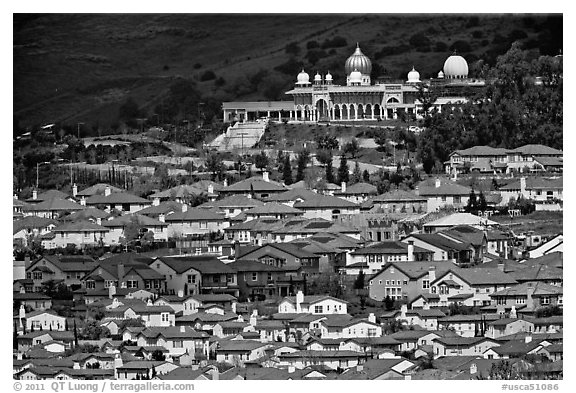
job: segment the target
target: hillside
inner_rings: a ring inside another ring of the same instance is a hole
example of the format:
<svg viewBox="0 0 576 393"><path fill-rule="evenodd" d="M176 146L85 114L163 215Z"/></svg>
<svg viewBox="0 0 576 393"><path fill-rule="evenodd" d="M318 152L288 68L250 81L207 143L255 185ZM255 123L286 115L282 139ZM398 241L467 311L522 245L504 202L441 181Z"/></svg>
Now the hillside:
<svg viewBox="0 0 576 393"><path fill-rule="evenodd" d="M86 128L107 127L118 122L118 107L131 96L149 118L154 116L154 108L167 96L169 87L177 80L194 80L199 93L215 109L222 100L270 100L286 98L282 93L292 86L301 66L311 74L330 71L338 84L345 79L343 64L357 42L374 63L374 76L403 77L414 64L424 78L436 75L453 47L466 57L474 74L478 69L475 60L482 59L493 64L497 55L504 53L512 41L521 40L526 48L533 48L535 53L556 54L562 48L562 18L545 16L453 15L211 15L173 14L169 15L56 14L52 15L14 15L14 118L21 128L51 122L73 125L77 122L87 123ZM196 112L195 106L185 116L192 118Z"/></svg>

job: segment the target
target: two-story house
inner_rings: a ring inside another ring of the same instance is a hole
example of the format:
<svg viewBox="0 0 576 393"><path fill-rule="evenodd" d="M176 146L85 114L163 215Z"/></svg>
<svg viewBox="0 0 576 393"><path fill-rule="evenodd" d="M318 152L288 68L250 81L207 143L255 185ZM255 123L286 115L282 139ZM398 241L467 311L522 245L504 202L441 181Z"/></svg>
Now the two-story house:
<svg viewBox="0 0 576 393"><path fill-rule="evenodd" d="M160 214L160 220L164 219L168 226L168 237L180 237L208 235L210 233L214 233L222 231L229 226L225 216L212 210L197 208L186 208L182 211L172 213L165 217ZM183 205L185 208L187 205Z"/></svg>
<svg viewBox="0 0 576 393"><path fill-rule="evenodd" d="M283 269L275 266L252 260L237 260L227 265L236 271L240 298L248 298L252 300L261 299L268 297L272 297L279 296L282 291L280 287L286 287L290 285L284 279L286 275Z"/></svg>
<svg viewBox="0 0 576 393"><path fill-rule="evenodd" d="M304 218L320 218L331 221L337 220L340 215L357 214L360 212L360 205L338 197L325 195L319 195L315 198L311 198L294 204L294 208L304 211Z"/></svg>
<svg viewBox="0 0 576 393"><path fill-rule="evenodd" d="M121 243L121 238L126 238L125 231L127 227L135 226L140 229L142 235L147 232L151 233L153 236L152 241L157 242L164 242L168 240L167 232L168 224L159 220L138 214L128 214L108 220L101 221L101 225L109 230L105 237L105 243L112 245Z"/></svg>
<svg viewBox="0 0 576 393"><path fill-rule="evenodd" d="M351 263L357 263L362 262L367 263L368 267L366 273L374 274L381 270L384 265L389 262L412 261L428 261L432 260L433 252L429 250L416 246L412 243L406 243L398 241L384 241L362 248L360 248L350 253Z"/></svg>
<svg viewBox="0 0 576 393"><path fill-rule="evenodd" d="M304 296L303 291L298 291L295 297L286 297L278 304L278 313L300 313L323 314L347 314L347 308L348 302L326 295L314 295Z"/></svg>
<svg viewBox="0 0 576 393"><path fill-rule="evenodd" d="M426 212L433 212L445 207L452 207L456 209L464 208L467 205L471 189L448 180L436 178L437 179L430 179L420 183L416 190L418 195L427 199L427 203Z"/></svg>
<svg viewBox="0 0 576 393"><path fill-rule="evenodd" d="M89 256L77 255L62 256L52 255L45 255L29 265L26 271L26 278L33 281L33 290L37 292L42 291L42 283L49 281L57 282L61 281L73 290L80 288L82 278L96 267L97 262Z"/></svg>
<svg viewBox="0 0 576 393"><path fill-rule="evenodd" d="M317 274L319 271L319 262L320 256L302 249L295 244L277 243L269 243L259 247L246 250L237 255L237 258L247 260L256 260L264 264L280 268L287 268L296 269L301 268L308 274Z"/></svg>
<svg viewBox="0 0 576 393"><path fill-rule="evenodd" d="M538 309L546 307L555 306L563 307L563 287L541 283L526 282L524 283L508 287L499 291L493 292L489 294L490 298L495 302L497 312L501 313L505 313L515 307L519 314L528 315L533 315Z"/></svg>

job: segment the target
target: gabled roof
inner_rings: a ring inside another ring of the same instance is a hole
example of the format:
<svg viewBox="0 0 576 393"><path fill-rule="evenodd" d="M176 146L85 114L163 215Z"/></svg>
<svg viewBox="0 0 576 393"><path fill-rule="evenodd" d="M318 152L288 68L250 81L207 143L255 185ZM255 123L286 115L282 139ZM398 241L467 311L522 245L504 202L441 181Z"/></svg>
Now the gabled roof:
<svg viewBox="0 0 576 393"><path fill-rule="evenodd" d="M469 250L471 247L470 243L465 243L448 238L437 233L431 234L412 234L407 237L409 238L413 238L421 241L446 251L462 251Z"/></svg>
<svg viewBox="0 0 576 393"><path fill-rule="evenodd" d="M349 195L366 194L377 195L377 187L368 183L360 182L346 187L346 191L335 191L333 195Z"/></svg>
<svg viewBox="0 0 576 393"><path fill-rule="evenodd" d="M52 232L108 232L109 229L103 226L93 223L89 221L78 221L72 222L62 224L52 229Z"/></svg>
<svg viewBox="0 0 576 393"><path fill-rule="evenodd" d="M225 193L229 193L234 192L238 193L259 192L282 192L288 189L279 183L272 181L265 181L262 177L258 176L254 176L235 183L221 189L220 192Z"/></svg>
<svg viewBox="0 0 576 393"><path fill-rule="evenodd" d="M92 205L101 204L129 204L150 205L151 201L126 192L115 192L107 196L101 195L94 195L86 199L86 204Z"/></svg>
<svg viewBox="0 0 576 393"><path fill-rule="evenodd" d="M563 190L563 177L556 178L530 177L526 178L526 190ZM519 179L510 183L504 186L500 187L500 191L516 191L521 190L521 183Z"/></svg>
<svg viewBox="0 0 576 393"><path fill-rule="evenodd" d="M109 220L102 221L102 226L110 228L123 228L130 224L134 222L138 225L143 227L147 227L168 226L168 224L152 218L143 215L137 214L126 214L128 215L119 216Z"/></svg>
<svg viewBox="0 0 576 393"><path fill-rule="evenodd" d="M454 336L452 337L439 337L432 340L442 344L446 346L457 346L459 347L472 346L484 341L491 341L497 343L496 341L490 338L486 337L468 337Z"/></svg>
<svg viewBox="0 0 576 393"><path fill-rule="evenodd" d="M218 343L218 348L217 346L216 352L248 352L268 345L267 343L263 343L258 341L250 340L231 340L225 341L223 340Z"/></svg>
<svg viewBox="0 0 576 393"><path fill-rule="evenodd" d="M562 155L563 151L552 148L544 145L538 144L528 144L511 150L507 150L507 153L521 153L525 155Z"/></svg>
<svg viewBox="0 0 576 393"><path fill-rule="evenodd" d="M408 253L408 244L404 243L400 241L384 241L362 248L360 248L352 252L351 255L381 254L396 254L403 255ZM416 246L414 246L414 253L432 253L432 251Z"/></svg>
<svg viewBox="0 0 576 393"><path fill-rule="evenodd" d="M533 340L527 344L524 340L513 340L503 343L498 347L496 347L491 349L500 355L524 355L533 350L541 346L542 341L538 340Z"/></svg>
<svg viewBox="0 0 576 393"><path fill-rule="evenodd" d="M37 229L46 228L51 225L55 225L59 223L55 220L47 218L35 216L28 216L12 222L13 223L13 232L14 234L24 229Z"/></svg>
<svg viewBox="0 0 576 393"><path fill-rule="evenodd" d="M105 183L98 183L94 185L84 189L84 190L78 192L76 196L79 198L83 196L88 197L95 195L104 195L106 188L109 186L111 193L115 193L126 192L122 189Z"/></svg>
<svg viewBox="0 0 576 393"><path fill-rule="evenodd" d="M461 156L506 156L507 150L503 148L495 148L488 146L473 146L473 147L466 149L461 150L457 150L450 154L450 156L457 154Z"/></svg>
<svg viewBox="0 0 576 393"><path fill-rule="evenodd" d="M414 363L404 358L394 358L392 359L370 359L363 364L362 371L359 371L355 368L350 368L343 373L339 375L337 379L346 380L354 380L365 379L372 380L388 372L394 372L401 375L404 370L404 367L394 369L404 362L408 362L412 364Z"/></svg>
<svg viewBox="0 0 576 393"><path fill-rule="evenodd" d="M147 197L151 199L158 198L183 198L188 197L192 195L200 195L207 192L204 190L199 188L194 185L181 184L166 190L155 193Z"/></svg>
<svg viewBox="0 0 576 393"><path fill-rule="evenodd" d="M264 199L264 201L269 202L286 202L295 201L299 199L304 200L316 198L319 194L313 191L302 188L293 188L289 190L278 194L272 195Z"/></svg>
<svg viewBox="0 0 576 393"><path fill-rule="evenodd" d="M204 256L164 257L159 257L156 259L161 261L172 269L178 274L181 274L191 269L197 270L203 274L215 274L220 273L224 274L229 273L235 273L235 270L222 262L214 256L209 256Z"/></svg>
<svg viewBox="0 0 576 393"><path fill-rule="evenodd" d="M36 204L33 204L23 207L23 211L32 211L30 212L39 211L75 211L84 209L85 207L75 202L70 201L66 199L52 198L54 199L48 199Z"/></svg>
<svg viewBox="0 0 576 393"><path fill-rule="evenodd" d="M278 214L303 214L304 212L298 209L293 208L284 204L276 202L268 202L263 206L258 206L250 209L244 212L247 215L255 215Z"/></svg>
<svg viewBox="0 0 576 393"><path fill-rule="evenodd" d="M546 265L537 265L532 267L528 266L522 269L517 270L509 273L511 276L519 282L531 281L554 280L563 280L563 270L559 268L554 267L550 267Z"/></svg>
<svg viewBox="0 0 576 393"><path fill-rule="evenodd" d="M563 295L563 288L558 286L551 285L540 282L536 283L527 282L525 283L519 284L512 287L501 290L490 294L490 297L507 296L527 296L528 292L532 292L532 296Z"/></svg>
<svg viewBox="0 0 576 393"><path fill-rule="evenodd" d="M435 179L430 179L420 183L418 186L418 194L425 197L429 196L452 195L469 196L471 189L468 187L462 186L454 182L443 179L440 180L440 187L435 187Z"/></svg>
<svg viewBox="0 0 576 393"><path fill-rule="evenodd" d="M459 225L448 229L438 232L440 234L463 242L467 242L477 246L483 245L486 237L485 233L481 230L468 225Z"/></svg>
<svg viewBox="0 0 576 393"><path fill-rule="evenodd" d="M496 225L497 223L493 221L468 213L455 213L431 222L429 222L424 224L424 227L447 226L453 227L460 225Z"/></svg>
<svg viewBox="0 0 576 393"><path fill-rule="evenodd" d="M273 266L265 264L255 260L238 260L226 265L239 272L280 272L284 271L283 269Z"/></svg>
<svg viewBox="0 0 576 393"><path fill-rule="evenodd" d="M421 262L411 261L409 262L389 262L385 264L381 270L369 278L369 280L376 279L378 275L391 268L393 268L403 273L411 279L415 280L428 274L431 267L434 268L436 273L436 277L453 268L458 268L453 262L447 261L429 261Z"/></svg>
<svg viewBox="0 0 576 393"><path fill-rule="evenodd" d="M306 304L310 305L325 300L333 300L341 303L348 304L348 302L344 300L327 295L305 295L302 304ZM296 304L296 296L290 296L288 297L284 297L280 302L287 301L293 304ZM346 314L339 314L334 317L341 318L348 318L348 320L352 317ZM329 317L334 314L329 314L327 315L323 315Z"/></svg>
<svg viewBox="0 0 576 393"><path fill-rule="evenodd" d="M338 197L331 196L318 194L315 198L310 198L301 202L296 202L294 205L295 208L301 209L336 208L359 208L360 205L357 204Z"/></svg>
<svg viewBox="0 0 576 393"><path fill-rule="evenodd" d="M234 296L227 294L199 294L191 296L195 299L205 304L224 302L234 302L237 300Z"/></svg>
<svg viewBox="0 0 576 393"><path fill-rule="evenodd" d="M243 195L233 195L214 201L205 203L199 206L201 208L211 208L215 207L222 208L231 208L235 207L242 208L246 208L259 206L263 206L264 202L253 198L249 198Z"/></svg>
<svg viewBox="0 0 576 393"><path fill-rule="evenodd" d="M165 201L157 205L152 205L138 211L138 214L149 216L157 216L161 214L168 214L174 212L181 212L184 204L174 201Z"/></svg>
<svg viewBox="0 0 576 393"><path fill-rule="evenodd" d="M226 216L207 209L195 208L190 208L185 212L180 211L168 215L165 219L168 222L191 221L224 221Z"/></svg>
<svg viewBox="0 0 576 393"><path fill-rule="evenodd" d="M81 220L96 219L101 218L99 219L104 219L109 218L110 214L103 211L94 207L89 207L82 210L76 211L68 215L61 218L62 221L74 221Z"/></svg>
<svg viewBox="0 0 576 393"><path fill-rule="evenodd" d="M364 204L372 203L371 204L379 203L405 202L411 203L416 202L425 202L426 198L418 195L413 192L397 189L398 190L393 190L383 194L375 196L367 200Z"/></svg>
<svg viewBox="0 0 576 393"><path fill-rule="evenodd" d="M430 283L432 285L445 280L448 273L451 273L457 276L470 285L499 285L516 284L517 282L508 274L503 272L497 268L461 268L455 267L440 275L436 274L436 280Z"/></svg>
<svg viewBox="0 0 576 393"><path fill-rule="evenodd" d="M248 252L239 254L239 258L243 258L252 253L263 248L268 247L274 248L298 258L318 258L317 255L302 249L296 245L291 243L267 243L262 246L255 249L248 250Z"/></svg>

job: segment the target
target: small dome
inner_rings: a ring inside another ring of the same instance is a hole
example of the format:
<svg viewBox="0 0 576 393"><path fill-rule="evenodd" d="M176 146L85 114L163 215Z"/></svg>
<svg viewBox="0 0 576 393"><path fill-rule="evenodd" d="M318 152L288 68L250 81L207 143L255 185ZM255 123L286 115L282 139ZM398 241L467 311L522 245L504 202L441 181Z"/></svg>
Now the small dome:
<svg viewBox="0 0 576 393"><path fill-rule="evenodd" d="M414 67L413 67L411 71L408 74L408 83L419 83L420 81L420 75L418 71L416 71Z"/></svg>
<svg viewBox="0 0 576 393"><path fill-rule="evenodd" d="M325 77L326 82L327 81L331 81L333 80L332 76L329 72L329 70Z"/></svg>
<svg viewBox="0 0 576 393"><path fill-rule="evenodd" d="M305 84L309 83L309 75L303 70L298 74L297 79L297 84Z"/></svg>
<svg viewBox="0 0 576 393"><path fill-rule="evenodd" d="M365 55L361 51L357 43L357 47L354 53L346 60L345 67L345 71L348 76L349 74L355 70L358 70L361 74L366 75L370 75L372 70L372 65L370 59Z"/></svg>
<svg viewBox="0 0 576 393"><path fill-rule="evenodd" d="M437 78L441 78L440 79L444 78L444 74L442 70L440 70L438 74Z"/></svg>
<svg viewBox="0 0 576 393"><path fill-rule="evenodd" d="M445 77L450 78L466 78L468 75L468 65L466 61L463 57L456 54L454 54L445 61L443 69Z"/></svg>
<svg viewBox="0 0 576 393"><path fill-rule="evenodd" d="M362 73L356 69L354 69L354 71L350 73L349 78L349 82L352 83L361 83L362 81Z"/></svg>
<svg viewBox="0 0 576 393"><path fill-rule="evenodd" d="M317 72L317 73L314 78L314 81L321 81L322 79L321 75Z"/></svg>

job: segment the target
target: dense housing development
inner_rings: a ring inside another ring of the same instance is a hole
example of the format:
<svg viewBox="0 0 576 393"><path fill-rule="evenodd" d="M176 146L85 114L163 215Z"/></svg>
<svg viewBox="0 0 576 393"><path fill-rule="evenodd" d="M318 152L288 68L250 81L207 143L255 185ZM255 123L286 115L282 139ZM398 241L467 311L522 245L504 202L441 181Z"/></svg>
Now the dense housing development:
<svg viewBox="0 0 576 393"><path fill-rule="evenodd" d="M447 111L465 113L464 104L485 105L492 99L469 98L483 95L496 79L473 77L465 58L454 50L428 79L409 67L405 80L374 77L372 61L357 44L343 66L345 83L338 84L327 69L311 77L302 67L284 101L224 101L217 118L225 121L217 137L207 138L203 127L184 116L184 125L161 128L164 103L155 108L155 126L138 114L134 135L126 131L120 139L84 138L70 135L66 147L63 136L48 147L76 159L55 157L50 163L34 156L33 179L13 191L13 378L20 380L72 379L89 380L389 380L561 379L563 375L563 151L543 144L519 143L513 148L486 146L483 139L470 137L465 149L416 141L423 128L413 126ZM364 126L352 139L339 139L322 130L312 142L312 128L337 124L345 129ZM43 166L66 170L66 184L58 188L41 176ZM271 136L270 124L286 127L302 140ZM427 168L426 153L453 148L443 159ZM186 113L199 112L206 102L168 103L186 106ZM190 146L177 143L178 127L185 132ZM531 87L547 88L527 77ZM156 154L153 148L169 150L165 155ZM105 158L103 144L112 143ZM562 58L550 56L550 65Z"/></svg>

